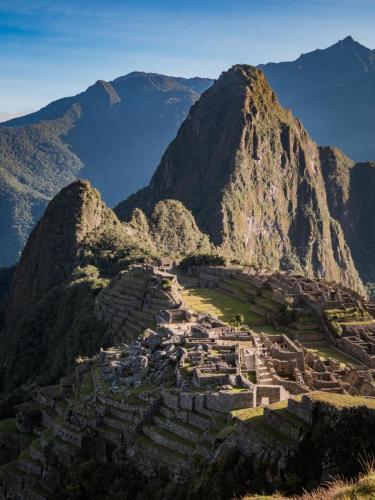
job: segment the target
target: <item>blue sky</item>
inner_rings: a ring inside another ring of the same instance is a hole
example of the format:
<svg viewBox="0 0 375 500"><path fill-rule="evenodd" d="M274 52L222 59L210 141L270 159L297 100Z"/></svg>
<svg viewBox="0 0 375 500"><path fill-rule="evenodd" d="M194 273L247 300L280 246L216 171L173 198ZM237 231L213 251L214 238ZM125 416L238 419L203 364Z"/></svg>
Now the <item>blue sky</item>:
<svg viewBox="0 0 375 500"><path fill-rule="evenodd" d="M40 107L55 99L80 92L98 79L110 80L134 70L151 71L180 76L202 76L217 77L221 71L236 63L256 63L296 59L301 53L328 46L350 34L354 39L371 48L375 48L375 0L126 0L0 0L0 119L5 117L4 113L23 113Z"/></svg>

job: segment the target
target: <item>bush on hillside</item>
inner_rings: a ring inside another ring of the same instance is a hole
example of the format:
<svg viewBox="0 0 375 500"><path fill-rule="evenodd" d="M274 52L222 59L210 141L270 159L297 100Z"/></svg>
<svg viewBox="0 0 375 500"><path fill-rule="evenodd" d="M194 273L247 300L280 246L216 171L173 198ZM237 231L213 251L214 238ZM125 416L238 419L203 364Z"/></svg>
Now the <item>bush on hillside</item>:
<svg viewBox="0 0 375 500"><path fill-rule="evenodd" d="M191 255L185 258L180 262L179 267L182 271L186 271L194 266L226 266L227 262L223 256L216 254L198 254L194 255Z"/></svg>

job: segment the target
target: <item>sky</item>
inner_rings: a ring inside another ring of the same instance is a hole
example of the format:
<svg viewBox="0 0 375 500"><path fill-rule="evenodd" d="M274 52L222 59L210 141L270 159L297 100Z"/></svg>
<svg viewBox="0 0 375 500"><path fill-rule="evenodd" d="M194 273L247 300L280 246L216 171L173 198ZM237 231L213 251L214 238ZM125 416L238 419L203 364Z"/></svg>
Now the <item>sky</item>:
<svg viewBox="0 0 375 500"><path fill-rule="evenodd" d="M78 93L99 79L110 80L135 70L155 72L176 76L202 76L216 78L224 70L236 63L256 64L273 61L295 60L300 54L319 48L324 48L349 35L367 47L375 48L375 0L59 0L0 0L0 121L18 114L23 114L39 108L58 98Z"/></svg>

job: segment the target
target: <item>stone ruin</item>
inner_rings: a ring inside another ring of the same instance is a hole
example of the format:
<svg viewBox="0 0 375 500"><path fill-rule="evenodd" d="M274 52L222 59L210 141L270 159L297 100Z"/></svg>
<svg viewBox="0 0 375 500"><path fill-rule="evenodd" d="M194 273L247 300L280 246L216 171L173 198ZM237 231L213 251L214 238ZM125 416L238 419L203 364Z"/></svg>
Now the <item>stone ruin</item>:
<svg viewBox="0 0 375 500"><path fill-rule="evenodd" d="M195 313L183 307L178 282L174 275L154 267L134 266L98 296L98 307L111 323L112 327L120 328L116 319L120 313L125 315L121 324L122 340L135 335L135 331L145 331L141 338L119 349L127 355L118 360L118 350L114 349L115 357L106 368L106 378L111 381L113 389L121 392L127 386L137 386L147 381L160 385L172 380L179 389L188 390L204 389L208 390L252 393L252 407L272 401L285 399L291 394L299 394L313 390L343 393L374 394L373 373L363 368L356 368L349 363L345 368L332 359L323 360L299 342L299 338L310 339L323 338L320 329L327 307L359 305L361 298L357 293L328 282L285 273L256 273L251 269L199 267L191 272L198 277L200 286L217 287L229 294L240 294L242 299L246 298L256 311L271 320L275 320L283 305L287 304L294 312L295 319L287 331L277 336L256 333L248 329L234 328L205 313ZM148 314L148 322L135 325L133 330L128 320L139 314ZM358 381L354 388L346 380L347 371L358 372ZM241 285L240 291L231 289L233 275ZM139 293L129 304L129 294ZM173 307L160 308L165 302ZM322 312L321 316L317 317L317 311Z"/></svg>
<svg viewBox="0 0 375 500"><path fill-rule="evenodd" d="M160 310L175 308L180 305L181 299L179 291L180 287L175 276L156 267L149 265L135 265L125 271L120 272L107 288L101 291L96 299L95 311L97 318L106 322L112 337L113 345L126 341L136 339L140 332L147 328L155 328L155 317Z"/></svg>
<svg viewBox="0 0 375 500"><path fill-rule="evenodd" d="M217 289L249 303L250 310L264 317L269 322L278 327L281 308L287 306L293 309L298 318L298 314L305 315L311 318L304 321L295 321L285 329L297 340L301 339L314 341L324 340L371 368L375 368L375 303L369 301L358 293L335 282L329 282L324 279L312 278L281 271L274 272L257 270L241 266L221 267L200 266L189 269L190 275L196 279L197 286ZM348 322L344 320L341 326L342 333L338 336L327 319L327 311L336 310L348 315ZM355 322L350 322L350 311L357 311L360 316Z"/></svg>
<svg viewBox="0 0 375 500"><path fill-rule="evenodd" d="M115 347L100 350L96 356L78 359L75 373L62 378L59 385L34 389L33 400L15 407L16 417L0 429L0 444L18 453L16 463L0 472L1 487L17 498L44 500L49 496L65 467L70 467L87 455L94 460L121 464L125 458L150 476L158 474L160 467L165 467L173 479L181 479L194 469L200 461L212 461L223 443L222 433L235 425L237 429L232 439L244 453L257 456L261 460L272 455L279 468L312 421L315 403L311 398L318 389L321 395L331 396L335 393L371 396L375 398L375 389L372 370L324 359L303 347L296 336L282 330L277 334L258 333L248 328L235 328L205 313L194 313L183 306L177 281L174 275L149 266L136 266L121 275L98 296L96 313L109 324L114 336L120 340ZM323 280L316 286L307 280L285 274L244 276L241 271L242 297L272 321L279 310L276 305L287 304L298 312L292 329L298 332L307 325L310 336L316 321L311 315L308 304L322 293L329 301L334 299ZM223 282L222 274L232 279L232 270L214 268L201 274L207 285L210 276L228 293L234 293L231 282ZM256 412L251 425L237 417L243 411Z"/></svg>

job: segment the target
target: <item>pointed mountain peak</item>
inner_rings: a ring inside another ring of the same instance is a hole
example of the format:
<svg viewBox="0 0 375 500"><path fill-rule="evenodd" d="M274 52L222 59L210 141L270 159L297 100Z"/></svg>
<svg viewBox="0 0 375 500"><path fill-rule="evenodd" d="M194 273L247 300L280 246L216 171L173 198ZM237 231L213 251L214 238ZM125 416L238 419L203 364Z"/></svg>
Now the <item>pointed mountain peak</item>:
<svg viewBox="0 0 375 500"><path fill-rule="evenodd" d="M163 200L178 200L193 214L199 229L207 234L226 256L252 263L256 266L277 269L292 269L299 272L320 274L360 288L361 284L342 236L342 229L332 220L327 206L318 148L307 134L300 122L294 119L289 111L280 106L263 73L253 66L237 64L224 73L193 107L174 140L167 149L149 185L117 207L116 212L120 219L127 220L134 207L141 208L149 216L154 205ZM165 227L177 227L171 220Z"/></svg>
<svg viewBox="0 0 375 500"><path fill-rule="evenodd" d="M218 81L226 81L234 83L239 83L243 82L247 84L254 82L262 82L266 80L263 74L259 69L254 66L246 64L235 64L229 69L221 74Z"/></svg>
<svg viewBox="0 0 375 500"><path fill-rule="evenodd" d="M348 44L359 43L357 42L353 39L351 35L349 35L343 39L342 42L343 43Z"/></svg>
<svg viewBox="0 0 375 500"><path fill-rule="evenodd" d="M267 107L277 105L275 109L281 109L278 105L276 97L266 78L261 70L253 66L244 64L237 64L221 74L219 78L214 84L212 88L208 93L208 97L214 98L215 91L223 93L222 98L233 99L233 106L236 98L243 98L243 108L248 112L256 114L258 109Z"/></svg>
<svg viewBox="0 0 375 500"><path fill-rule="evenodd" d="M113 105L121 102L121 99L117 92L111 83L107 82L103 80L99 80L87 89L83 96L88 96L91 100L93 96L97 99L104 101L105 104Z"/></svg>
<svg viewBox="0 0 375 500"><path fill-rule="evenodd" d="M10 318L22 311L27 311L30 304L56 285L62 283L70 274L77 263L78 253L81 244L88 234L96 232L103 225L109 226L114 220L118 222L117 218L103 203L97 190L93 188L88 180L77 180L61 190L49 204L44 214L32 232L24 249L16 269L6 314Z"/></svg>
<svg viewBox="0 0 375 500"><path fill-rule="evenodd" d="M354 40L352 36L349 35L344 38L326 49L327 50L334 48L344 50L361 49L367 52L371 52L371 50L355 40Z"/></svg>

